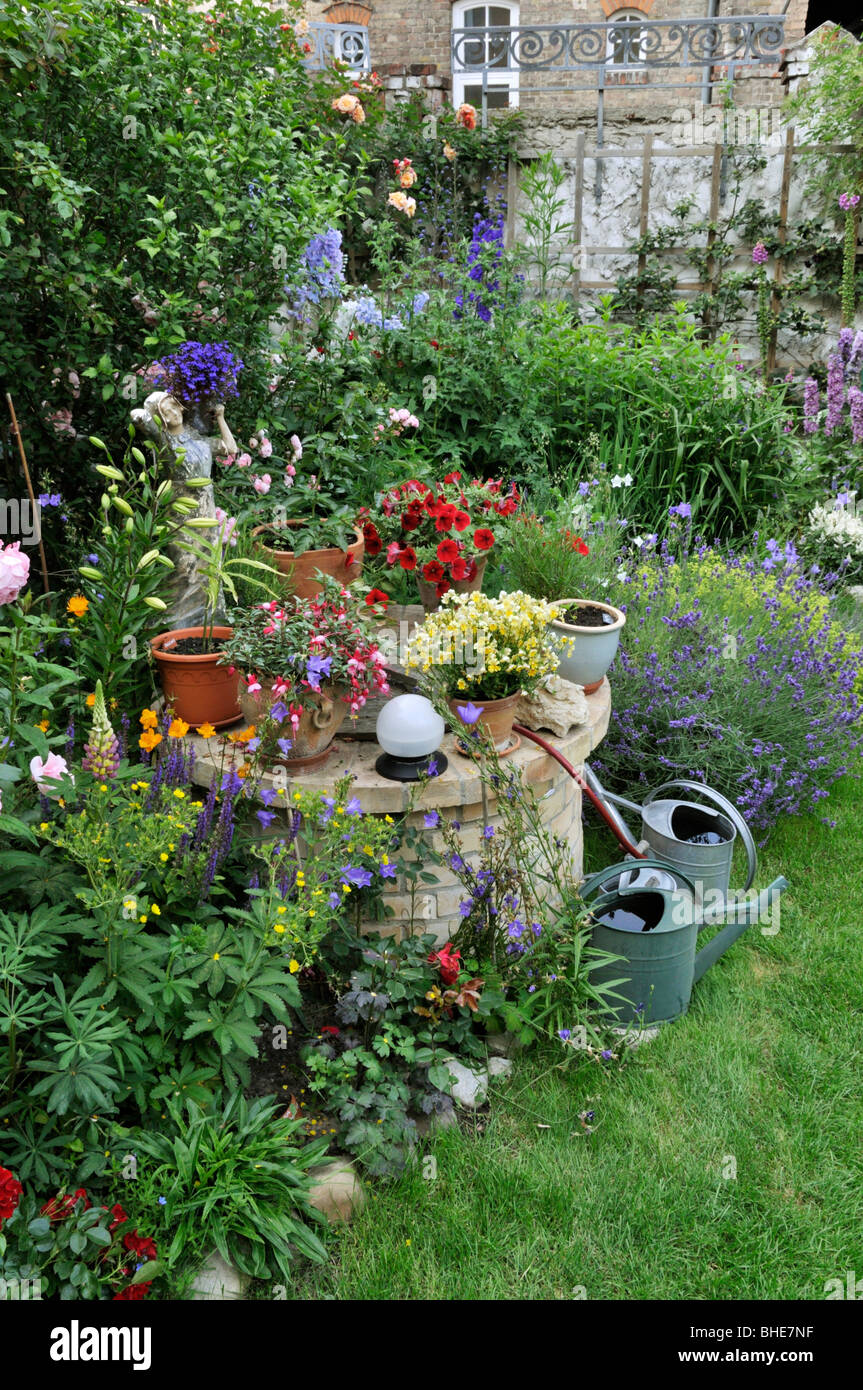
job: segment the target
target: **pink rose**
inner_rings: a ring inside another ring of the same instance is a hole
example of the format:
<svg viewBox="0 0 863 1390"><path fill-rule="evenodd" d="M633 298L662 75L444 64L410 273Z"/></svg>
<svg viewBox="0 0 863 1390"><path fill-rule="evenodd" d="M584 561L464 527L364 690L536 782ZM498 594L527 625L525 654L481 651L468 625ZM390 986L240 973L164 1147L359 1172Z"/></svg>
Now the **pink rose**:
<svg viewBox="0 0 863 1390"><path fill-rule="evenodd" d="M252 461L250 455L247 453L242 453L236 461L236 466L244 468L250 466Z"/></svg>
<svg viewBox="0 0 863 1390"><path fill-rule="evenodd" d="M272 454L273 450L273 446L270 440L264 437L261 441L259 451L262 458L269 458Z"/></svg>
<svg viewBox="0 0 863 1390"><path fill-rule="evenodd" d="M298 436L295 434L290 437L290 442L293 453L293 459L296 464L302 457L303 451L302 444Z"/></svg>
<svg viewBox="0 0 863 1390"><path fill-rule="evenodd" d="M0 606L14 602L27 584L30 570L30 558L20 550L20 542L16 541L5 547L0 541Z"/></svg>
<svg viewBox="0 0 863 1390"><path fill-rule="evenodd" d="M266 495L270 489L272 480L270 474L265 474L262 476L255 476L253 480L253 486L256 492L261 495Z"/></svg>
<svg viewBox="0 0 863 1390"><path fill-rule="evenodd" d="M41 779L51 779L55 781L69 775L68 767L65 759L52 751L44 761L39 756L35 756L29 763L31 776L36 783L39 791L44 795L57 794L57 787Z"/></svg>

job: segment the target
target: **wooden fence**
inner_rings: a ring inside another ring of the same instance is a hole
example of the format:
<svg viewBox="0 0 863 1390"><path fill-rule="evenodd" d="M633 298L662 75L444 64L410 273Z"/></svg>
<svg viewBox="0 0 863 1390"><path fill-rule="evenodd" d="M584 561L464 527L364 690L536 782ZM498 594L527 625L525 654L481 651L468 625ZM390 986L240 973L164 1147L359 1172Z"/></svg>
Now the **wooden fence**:
<svg viewBox="0 0 863 1390"><path fill-rule="evenodd" d="M584 243L585 213L585 165L588 160L629 161L638 180L639 217L637 239L641 242L655 227L651 227L651 176L655 160L710 159L710 190L707 220L711 227L702 250L710 251L716 237L715 226L721 213L729 146L723 143L683 147L658 146L654 134L645 135L642 144L620 149L588 145L585 131L577 133L574 157L566 161L575 175L571 220L573 252L577 253L567 285L576 301L587 292L616 291L616 282L585 278L584 267L591 255L637 256L637 270L640 275L646 270L647 254L632 243L615 245ZM855 152L854 145L838 143L821 145L795 144L795 127L788 126L782 146L782 170L779 196L778 237L781 245L787 242L789 227L789 207L797 157L809 154L836 155ZM519 190L517 161L510 162L507 181L507 245L514 244ZM717 261L708 257L708 278L703 281L678 281L670 288L681 296L716 292ZM771 310L777 313L785 270L785 257L772 258ZM682 243L657 249L652 254L662 257L684 256L693 248ZM774 326L770 347L769 367L776 367L777 330ZM863 254L863 244L859 244L858 255Z"/></svg>

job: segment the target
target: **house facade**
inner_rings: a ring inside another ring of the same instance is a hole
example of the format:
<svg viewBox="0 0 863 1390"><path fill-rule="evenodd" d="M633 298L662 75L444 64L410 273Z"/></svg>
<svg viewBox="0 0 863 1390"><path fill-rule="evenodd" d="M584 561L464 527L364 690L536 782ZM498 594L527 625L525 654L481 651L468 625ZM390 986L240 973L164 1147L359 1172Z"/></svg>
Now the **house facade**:
<svg viewBox="0 0 863 1390"><path fill-rule="evenodd" d="M782 50L797 45L812 25L813 12L838 19L845 0L831 6L826 0L513 0L496 4L478 4L471 0L324 0L307 0L306 17L316 25L359 26L366 31L370 66L382 77L394 101L418 88L426 89L431 104L470 102L484 113L515 106L546 120L554 113L586 115L604 103L610 116L656 116L697 95L706 106L720 102L730 89L737 104L774 105L783 99L782 83L777 80Z"/></svg>

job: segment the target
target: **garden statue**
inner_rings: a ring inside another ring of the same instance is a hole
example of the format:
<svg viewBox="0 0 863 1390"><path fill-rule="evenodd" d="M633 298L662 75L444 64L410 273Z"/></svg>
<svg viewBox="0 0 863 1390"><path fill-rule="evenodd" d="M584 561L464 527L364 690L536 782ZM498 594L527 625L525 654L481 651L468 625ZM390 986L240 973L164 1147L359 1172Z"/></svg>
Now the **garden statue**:
<svg viewBox="0 0 863 1390"><path fill-rule="evenodd" d="M185 410L181 402L168 392L160 390L150 393L142 407L131 410L131 418L138 431L161 447L168 473L176 488L177 497L191 497L196 503L195 517L216 517L212 482L205 488L188 489L183 486L184 479L199 477L211 478L214 458L237 454L237 446L225 420L223 403L212 405L212 413L219 435L208 434L206 418L199 410ZM174 564L170 585L169 608L165 618L168 629L199 626L203 620L205 607L204 583L200 573L200 562L194 554L175 544L167 546L167 554ZM218 533L215 529L212 535L205 530L189 530L188 538L199 546L210 544Z"/></svg>

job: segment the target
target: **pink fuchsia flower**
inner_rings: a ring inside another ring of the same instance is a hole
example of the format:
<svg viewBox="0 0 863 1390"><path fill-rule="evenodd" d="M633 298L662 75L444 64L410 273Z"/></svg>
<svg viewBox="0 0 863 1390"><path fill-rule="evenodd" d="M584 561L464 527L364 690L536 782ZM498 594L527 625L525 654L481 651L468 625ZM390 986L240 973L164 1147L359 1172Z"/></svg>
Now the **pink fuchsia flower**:
<svg viewBox="0 0 863 1390"><path fill-rule="evenodd" d="M839 196L839 206L844 211L850 211L858 205L860 201L860 194L855 194L844 193Z"/></svg>
<svg viewBox="0 0 863 1390"><path fill-rule="evenodd" d="M254 675L247 680L247 689L249 694L254 694L259 692L262 688L260 683Z"/></svg>
<svg viewBox="0 0 863 1390"><path fill-rule="evenodd" d="M37 756L31 759L29 766L31 775L40 793L47 796L57 793L57 787L51 783L69 775L69 770L65 759L52 751L45 760ZM53 779L51 782L42 779Z"/></svg>
<svg viewBox="0 0 863 1390"><path fill-rule="evenodd" d="M14 602L27 584L30 570L30 557L20 550L20 542L16 541L5 547L0 541L0 606Z"/></svg>
<svg viewBox="0 0 863 1390"><path fill-rule="evenodd" d="M272 441L264 437L261 441L259 451L262 458L268 458L272 455L273 449Z"/></svg>
<svg viewBox="0 0 863 1390"><path fill-rule="evenodd" d="M752 254L752 261L757 267L765 264L769 258L769 254L766 247L761 240L753 247Z"/></svg>
<svg viewBox="0 0 863 1390"><path fill-rule="evenodd" d="M261 495L266 495L270 489L272 481L271 475L266 474L253 477L253 486L255 491Z"/></svg>

